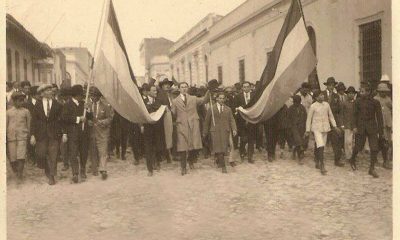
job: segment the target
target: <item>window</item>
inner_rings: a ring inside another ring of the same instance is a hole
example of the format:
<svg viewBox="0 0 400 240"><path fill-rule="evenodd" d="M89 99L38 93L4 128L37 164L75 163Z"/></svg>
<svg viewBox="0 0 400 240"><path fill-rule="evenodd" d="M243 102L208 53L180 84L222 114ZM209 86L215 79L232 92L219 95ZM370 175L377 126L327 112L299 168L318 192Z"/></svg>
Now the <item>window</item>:
<svg viewBox="0 0 400 240"><path fill-rule="evenodd" d="M23 59L24 63L23 61L24 67L24 81L28 80L27 75L27 61L24 57L24 61Z"/></svg>
<svg viewBox="0 0 400 240"><path fill-rule="evenodd" d="M223 70L222 66L218 66L217 70L218 72L218 82L222 83L223 81Z"/></svg>
<svg viewBox="0 0 400 240"><path fill-rule="evenodd" d="M7 81L12 82L12 62L11 49L7 49L7 79L8 77Z"/></svg>
<svg viewBox="0 0 400 240"><path fill-rule="evenodd" d="M239 80L242 84L245 80L245 61L246 60L242 59L240 60L239 61Z"/></svg>
<svg viewBox="0 0 400 240"><path fill-rule="evenodd" d="M16 77L16 81L19 82L20 80L20 66L19 57L19 53L17 50L15 53L15 63Z"/></svg>
<svg viewBox="0 0 400 240"><path fill-rule="evenodd" d="M380 79L381 75L381 60L382 56L381 41L381 20L377 20L369 23L363 24L359 26L360 34L360 42L359 40L360 48L359 56L360 62L360 80L363 82L368 82L375 86Z"/></svg>

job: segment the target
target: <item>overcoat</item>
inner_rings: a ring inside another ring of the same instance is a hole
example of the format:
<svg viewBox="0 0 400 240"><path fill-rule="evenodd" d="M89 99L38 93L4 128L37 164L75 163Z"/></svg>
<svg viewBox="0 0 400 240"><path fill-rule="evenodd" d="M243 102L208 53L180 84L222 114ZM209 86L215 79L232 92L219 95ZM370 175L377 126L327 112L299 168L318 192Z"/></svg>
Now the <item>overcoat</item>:
<svg viewBox="0 0 400 240"><path fill-rule="evenodd" d="M290 125L291 130L293 139L293 142L295 146L300 146L305 144L305 140L304 135L306 128L307 115L307 111L305 107L303 105L299 104L294 104L288 108L288 118Z"/></svg>
<svg viewBox="0 0 400 240"><path fill-rule="evenodd" d="M176 97L172 102L171 112L175 115L176 121L177 136L177 140L176 144L178 152L189 151L191 150L202 149L202 144L200 128L199 120L199 116L197 110L198 105L206 103L207 99L205 98L200 98L193 96L187 94L187 101L186 106L181 96Z"/></svg>
<svg viewBox="0 0 400 240"><path fill-rule="evenodd" d="M203 135L210 133L211 137L211 147L212 153L227 153L229 149L229 142L231 131L237 131L235 120L233 117L232 110L227 106L223 104L223 110L220 114L218 108L216 103L213 107L215 123L215 127L212 118L211 107L208 111L205 120L203 132Z"/></svg>

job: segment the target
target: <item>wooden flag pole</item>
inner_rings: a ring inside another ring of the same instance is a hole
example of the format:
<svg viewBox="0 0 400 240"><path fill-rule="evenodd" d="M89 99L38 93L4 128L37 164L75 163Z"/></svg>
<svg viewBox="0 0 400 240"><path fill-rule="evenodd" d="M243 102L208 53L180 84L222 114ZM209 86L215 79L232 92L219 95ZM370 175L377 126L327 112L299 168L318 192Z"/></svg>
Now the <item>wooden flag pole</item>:
<svg viewBox="0 0 400 240"><path fill-rule="evenodd" d="M103 2L102 11L102 15L100 19L100 21L97 32L96 40L93 53L95 55L95 53L97 49L99 35L101 26L103 21L105 17L105 8L106 2L109 0L104 0ZM89 96L89 91L93 73L94 59L95 56L94 56L93 56L90 69L89 71L89 75L87 87L86 92L85 101L85 105L87 104ZM87 111L86 106L84 106L84 110L83 117L87 118L86 117ZM85 122L83 122L82 125L82 131L84 130L85 126Z"/></svg>

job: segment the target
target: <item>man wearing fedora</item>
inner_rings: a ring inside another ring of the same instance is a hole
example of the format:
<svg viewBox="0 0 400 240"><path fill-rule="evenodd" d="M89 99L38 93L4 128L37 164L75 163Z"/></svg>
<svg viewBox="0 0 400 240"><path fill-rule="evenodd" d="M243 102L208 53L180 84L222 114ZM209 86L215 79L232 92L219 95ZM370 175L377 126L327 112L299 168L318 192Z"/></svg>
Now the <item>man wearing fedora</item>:
<svg viewBox="0 0 400 240"><path fill-rule="evenodd" d="M325 101L329 104L331 109L337 125L339 129L343 129L343 124L341 112L342 111L342 107L339 95L334 92L335 87L338 83L336 81L334 77L329 77L325 83L326 87L326 90L322 92L324 96ZM343 145L343 134L338 131L330 131L328 134L328 138L331 142L334 153L334 161L336 166L343 167L344 163L341 160L342 151Z"/></svg>
<svg viewBox="0 0 400 240"><path fill-rule="evenodd" d="M383 136L379 140L379 147L382 154L383 160L384 160L383 167L387 169L391 169L389 162L388 150L391 148L392 140L392 101L389 96L390 90L386 82L382 82L378 84L377 90L378 94L373 98L380 103L382 111L383 119ZM383 79L389 78L384 75Z"/></svg>
<svg viewBox="0 0 400 240"><path fill-rule="evenodd" d="M86 122L86 118L84 115L84 104L83 100L84 96L84 91L82 85L75 85L71 87L70 93L71 97L65 104L62 113L62 118L64 125L63 143L64 142L68 141L68 151L69 163L71 164L72 172L73 177L72 178L73 183L78 183L78 175L80 174L82 180L86 179L86 165L88 154L88 140L89 142L88 126L86 125L83 130L82 124ZM77 160L79 155L79 161Z"/></svg>
<svg viewBox="0 0 400 240"><path fill-rule="evenodd" d="M91 100L88 105L88 126L90 134L89 149L89 155L91 162L91 169L94 176L98 176L98 171L100 172L103 180L107 178L108 145L108 141L110 133L111 124L113 117L113 111L110 104L103 98L101 93L97 87L92 86L90 89L90 98Z"/></svg>
<svg viewBox="0 0 400 240"><path fill-rule="evenodd" d="M42 99L37 101L32 112L31 133L31 139L30 141L31 145L35 145L37 167L45 170L45 173L49 180L50 185L55 185L55 177L57 174L57 157L59 153L59 146L63 128L62 120L61 119L62 107L58 102L54 100L54 93L50 84L44 84L38 88L37 92L42 95Z"/></svg>
<svg viewBox="0 0 400 240"><path fill-rule="evenodd" d="M343 104L342 112L342 116L344 128L344 148L346 159L346 160L350 160L352 155L352 151L354 146L353 141L354 135L353 130L355 127L354 111L355 103L355 97L357 93L354 87L351 86L347 89L346 93L347 95L346 99Z"/></svg>
<svg viewBox="0 0 400 240"><path fill-rule="evenodd" d="M166 110L164 114L163 121L164 128L165 144L166 150L164 154L163 154L166 158L168 163L171 163L171 150L173 145L173 141L172 137L173 133L173 123L171 110L172 102L172 98L170 95L170 90L174 83L166 78L160 82L159 83L159 87L156 99L158 100L161 105L165 105L167 106Z"/></svg>

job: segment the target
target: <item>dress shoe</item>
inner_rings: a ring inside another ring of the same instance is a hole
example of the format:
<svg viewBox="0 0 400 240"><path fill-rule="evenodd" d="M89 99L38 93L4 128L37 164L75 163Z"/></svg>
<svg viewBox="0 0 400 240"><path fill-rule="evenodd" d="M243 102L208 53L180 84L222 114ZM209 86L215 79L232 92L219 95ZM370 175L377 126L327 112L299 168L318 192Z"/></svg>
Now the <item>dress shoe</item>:
<svg viewBox="0 0 400 240"><path fill-rule="evenodd" d="M369 175L373 176L375 178L379 178L379 176L376 172L375 169L370 169L369 171Z"/></svg>
<svg viewBox="0 0 400 240"><path fill-rule="evenodd" d="M64 167L60 170L62 171L66 171L70 168L69 167L68 165L64 165Z"/></svg>
<svg viewBox="0 0 400 240"><path fill-rule="evenodd" d="M194 169L194 164L193 163L189 163L189 165L190 169Z"/></svg>
<svg viewBox="0 0 400 240"><path fill-rule="evenodd" d="M103 181L104 180L106 180L108 176L106 171L102 171L101 173Z"/></svg>
<svg viewBox="0 0 400 240"><path fill-rule="evenodd" d="M356 162L355 159L351 159L350 161L350 165L353 171L357 170Z"/></svg>
<svg viewBox="0 0 400 240"><path fill-rule="evenodd" d="M231 167L235 167L236 165L236 163L235 162L231 162L229 163Z"/></svg>
<svg viewBox="0 0 400 240"><path fill-rule="evenodd" d="M55 183L55 179L54 176L50 176L49 181L49 185L55 185L56 181Z"/></svg>
<svg viewBox="0 0 400 240"><path fill-rule="evenodd" d="M153 172L148 172L147 176L151 177L152 175L153 177Z"/></svg>
<svg viewBox="0 0 400 240"><path fill-rule="evenodd" d="M78 175L73 175L72 179L73 183L78 183Z"/></svg>
<svg viewBox="0 0 400 240"><path fill-rule="evenodd" d="M383 168L391 170L389 169L393 169L392 168L389 163L388 161L384 161L383 166Z"/></svg>
<svg viewBox="0 0 400 240"><path fill-rule="evenodd" d="M182 168L181 170L181 174L183 177L186 173L187 175L187 171L186 168Z"/></svg>
<svg viewBox="0 0 400 240"><path fill-rule="evenodd" d="M335 162L335 166L342 167L345 165L342 161L338 160L336 161Z"/></svg>

